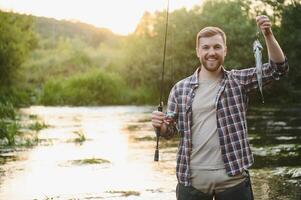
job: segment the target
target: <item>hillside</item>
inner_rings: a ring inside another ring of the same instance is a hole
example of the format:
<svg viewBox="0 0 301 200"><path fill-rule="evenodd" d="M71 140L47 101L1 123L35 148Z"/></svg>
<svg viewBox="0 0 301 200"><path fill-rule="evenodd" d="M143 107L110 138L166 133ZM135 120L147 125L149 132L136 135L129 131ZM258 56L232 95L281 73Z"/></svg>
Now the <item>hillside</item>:
<svg viewBox="0 0 301 200"><path fill-rule="evenodd" d="M44 84L53 79L67 79L75 75L86 73L94 69L106 69L115 60L118 55L118 48L125 37L117 35L112 32L108 29L95 27L95 26L79 22L75 22L63 20L58 20L51 18L31 16L22 16L25 17L30 17L33 22L34 31L36 35L38 42L37 48L33 51L25 63L21 67L21 73L23 77L23 81L31 88L42 88Z"/></svg>
<svg viewBox="0 0 301 200"><path fill-rule="evenodd" d="M101 43L109 43L114 44L117 40L121 38L121 36L116 35L108 29L104 28L98 28L92 25L80 22L76 22L64 20L58 20L51 18L42 17L38 17L32 16L35 26L34 26L36 31L41 37L43 39L49 38L56 41L59 37L68 38L73 38L78 37L88 44L92 46L97 47Z"/></svg>

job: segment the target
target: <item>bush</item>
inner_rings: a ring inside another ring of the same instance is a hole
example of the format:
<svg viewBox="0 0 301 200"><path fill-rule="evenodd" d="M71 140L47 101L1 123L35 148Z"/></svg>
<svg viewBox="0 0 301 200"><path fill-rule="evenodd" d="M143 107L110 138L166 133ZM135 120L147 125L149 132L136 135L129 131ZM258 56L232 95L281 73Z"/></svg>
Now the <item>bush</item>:
<svg viewBox="0 0 301 200"><path fill-rule="evenodd" d="M99 105L120 104L124 103L126 95L126 89L125 84L120 76L116 74L112 73L105 72L102 70L96 69L87 73L75 75L67 79L61 79L48 81L45 85L41 94L39 102L46 105L76 105L74 106L83 105Z"/></svg>
<svg viewBox="0 0 301 200"><path fill-rule="evenodd" d="M6 138L8 142L9 145L14 145L15 141L15 135L17 134L19 125L17 123L15 120L16 120L16 112L14 107L13 104L5 102L0 102L0 139L2 139Z"/></svg>

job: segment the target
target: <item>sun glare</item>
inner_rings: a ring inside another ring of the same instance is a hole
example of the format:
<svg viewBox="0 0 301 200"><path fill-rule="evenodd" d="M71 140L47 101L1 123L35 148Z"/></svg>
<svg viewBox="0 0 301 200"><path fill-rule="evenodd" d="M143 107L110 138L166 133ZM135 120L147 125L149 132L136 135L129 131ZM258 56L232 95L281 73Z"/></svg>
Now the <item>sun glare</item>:
<svg viewBox="0 0 301 200"><path fill-rule="evenodd" d="M111 29L115 33L123 35L126 35L134 31L140 19L145 11L153 12L157 10L162 10L166 8L167 0L109 0L80 0L76 1L66 0L23 0L1 0L0 5L0 9L39 16L51 17L58 19L63 19L79 21L91 24L98 27L102 27ZM170 0L170 9L172 10L183 7L190 8L197 4L200 4L201 0Z"/></svg>

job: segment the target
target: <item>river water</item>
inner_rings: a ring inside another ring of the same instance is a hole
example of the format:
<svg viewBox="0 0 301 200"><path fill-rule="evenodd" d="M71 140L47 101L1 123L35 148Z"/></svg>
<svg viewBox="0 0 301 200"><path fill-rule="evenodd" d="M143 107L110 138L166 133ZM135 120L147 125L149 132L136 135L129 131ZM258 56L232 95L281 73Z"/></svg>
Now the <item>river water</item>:
<svg viewBox="0 0 301 200"><path fill-rule="evenodd" d="M147 106L81 107L49 107L36 106L24 109L20 112L32 115L37 115L39 119L49 126L38 133L39 144L33 147L0 148L0 200L7 200L66 200L106 199L119 200L148 200L152 199L174 200L176 183L175 170L175 160L178 138L168 141L161 140L160 145L160 162L153 162L155 143L154 133L150 123L150 112L156 108ZM250 171L252 178L255 199L301 200L301 108L293 109L251 109L248 116L249 136L255 157L255 162ZM24 118L22 122L26 123L29 118Z"/></svg>

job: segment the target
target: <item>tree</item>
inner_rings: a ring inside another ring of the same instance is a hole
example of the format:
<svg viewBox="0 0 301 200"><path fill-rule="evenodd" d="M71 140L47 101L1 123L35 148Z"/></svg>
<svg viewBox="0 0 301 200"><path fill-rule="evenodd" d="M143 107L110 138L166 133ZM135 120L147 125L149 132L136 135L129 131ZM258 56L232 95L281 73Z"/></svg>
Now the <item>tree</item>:
<svg viewBox="0 0 301 200"><path fill-rule="evenodd" d="M281 44L283 47L284 51L288 58L290 66L289 81L294 91L290 90L291 96L296 103L300 102L301 92L301 68L299 58L301 54L301 48L300 50L301 42L301 37L300 39L301 31L301 2L296 2L289 5L284 8L282 14L281 27L279 35L281 39Z"/></svg>
<svg viewBox="0 0 301 200"><path fill-rule="evenodd" d="M33 22L30 16L25 16L19 15L12 13L8 13L0 11L0 64L0 87L12 86L11 85L19 67L24 61L28 55L31 50L37 45L37 41L33 32L32 29Z"/></svg>

